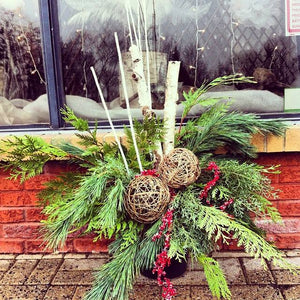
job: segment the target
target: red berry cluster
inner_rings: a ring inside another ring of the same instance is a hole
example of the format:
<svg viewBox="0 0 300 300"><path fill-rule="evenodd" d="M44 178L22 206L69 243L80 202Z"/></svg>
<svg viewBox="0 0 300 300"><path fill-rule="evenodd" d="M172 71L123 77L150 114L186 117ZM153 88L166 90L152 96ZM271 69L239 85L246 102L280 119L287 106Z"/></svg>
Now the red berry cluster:
<svg viewBox="0 0 300 300"><path fill-rule="evenodd" d="M172 296L176 296L176 291L173 287L173 285L170 280L166 276L165 267L170 266L170 259L168 256L168 252L170 245L171 232L171 228L173 217L173 209L168 209L168 210L162 219L162 223L159 228L159 232L152 237L152 241L156 241L156 240L161 238L165 229L168 231L164 235L165 239L164 243L164 247L161 253L157 255L156 261L155 261L153 270L152 271L153 273L157 272L157 281L160 286L162 286L163 291L162 295L163 299L167 300L171 300Z"/></svg>
<svg viewBox="0 0 300 300"><path fill-rule="evenodd" d="M230 205L235 201L231 198L231 199L225 202L224 203L224 204L219 207L221 211L222 210L223 211Z"/></svg>
<svg viewBox="0 0 300 300"><path fill-rule="evenodd" d="M214 178L206 184L204 188L200 193L199 198L202 199L207 198L208 192L216 183L219 180L220 176L220 172L219 168L215 162L210 162L206 170L215 172L214 173ZM209 200L207 199L206 202L208 204L210 204Z"/></svg>
<svg viewBox="0 0 300 300"><path fill-rule="evenodd" d="M154 241L161 238L163 234L163 232L166 228L170 229L172 223L173 217L173 209L168 209L166 213L165 214L162 219L162 223L159 228L159 232L155 234L152 238L152 241Z"/></svg>
<svg viewBox="0 0 300 300"><path fill-rule="evenodd" d="M141 174L134 176L137 177L144 175L146 176L147 175L155 177L159 177L159 174L158 174L156 169L152 169L148 170L145 170L141 172Z"/></svg>

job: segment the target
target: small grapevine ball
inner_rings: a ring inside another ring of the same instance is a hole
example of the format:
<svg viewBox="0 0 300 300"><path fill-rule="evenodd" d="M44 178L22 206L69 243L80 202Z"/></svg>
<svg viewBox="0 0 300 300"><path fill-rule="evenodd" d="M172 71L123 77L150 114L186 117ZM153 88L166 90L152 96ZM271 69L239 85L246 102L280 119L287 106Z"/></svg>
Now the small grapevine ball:
<svg viewBox="0 0 300 300"><path fill-rule="evenodd" d="M166 155L161 162L158 169L158 172L163 181L165 181L169 187L178 189L183 188L195 182L198 178L201 172L198 159L193 152L187 149L183 148L175 148Z"/></svg>
<svg viewBox="0 0 300 300"><path fill-rule="evenodd" d="M124 205L126 210L128 214L132 219L141 223L151 223L155 221L160 218L165 211L170 200L170 195L168 187L160 178L148 175L142 175L133 179L130 183L127 189L127 193L124 201Z"/></svg>

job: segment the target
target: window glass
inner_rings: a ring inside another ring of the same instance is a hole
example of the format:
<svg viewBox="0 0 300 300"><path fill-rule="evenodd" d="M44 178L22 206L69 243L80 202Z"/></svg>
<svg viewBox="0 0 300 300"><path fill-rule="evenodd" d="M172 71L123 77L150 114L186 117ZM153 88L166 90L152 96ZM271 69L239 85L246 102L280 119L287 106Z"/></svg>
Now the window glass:
<svg viewBox="0 0 300 300"><path fill-rule="evenodd" d="M67 104L72 107L77 114L88 119L106 119L90 69L94 65L112 117L116 119L127 119L115 42L114 32L118 33L133 116L140 116L136 85L132 77L132 65L129 50L131 42L137 36L143 50L149 49L151 93L153 107L159 115L163 107L167 62L171 60L180 60L178 116L182 110L182 93L220 76L240 73L246 76L253 76L257 83L228 85L211 90L208 96L223 98L232 102L231 107L245 112L266 113L281 113L287 110L297 110L297 96L300 100L299 50L299 37L287 35L285 27L285 1L277 0L255 0L251 1L229 0L218 1L212 0L155 0L151 1L137 0L63 0L58 3L61 34L64 82ZM196 107L191 113L196 114L201 113L201 107ZM144 63L146 66L146 58L144 53Z"/></svg>
<svg viewBox="0 0 300 300"><path fill-rule="evenodd" d="M49 122L49 117L47 99L45 95L46 89L45 77L43 67L40 30L38 0L0 0L0 125L30 124L35 123Z"/></svg>

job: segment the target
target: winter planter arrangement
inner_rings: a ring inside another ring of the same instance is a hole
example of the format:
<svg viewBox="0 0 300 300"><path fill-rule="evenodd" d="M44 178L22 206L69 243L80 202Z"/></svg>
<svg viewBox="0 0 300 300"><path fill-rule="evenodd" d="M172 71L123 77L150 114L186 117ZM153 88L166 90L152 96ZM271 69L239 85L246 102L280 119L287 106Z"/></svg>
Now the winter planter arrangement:
<svg viewBox="0 0 300 300"><path fill-rule="evenodd" d="M133 287L136 277L147 269L152 271L162 289L164 300L176 296L176 290L166 272L172 261L184 261L188 255L203 267L212 295L218 298L231 299L225 277L218 263L209 254L218 248L219 243L228 243L233 239L250 254L291 270L294 268L286 262L282 253L264 239L264 232L256 226L250 215L279 222L281 217L269 200L277 196L266 174L277 172L275 167L266 168L249 161L257 154L250 142L251 136L256 133L282 135L286 126L279 121L263 120L255 115L228 111L229 103L220 103L219 99L201 98L203 94L217 85L231 84L250 80L242 76L233 75L218 78L209 83L205 83L196 91L185 94L184 110L177 130L175 124L179 62L169 62L166 83L166 96L163 120L156 117L151 110L150 90L141 67L142 59L141 51L135 44L130 47L141 108L144 113L144 119L140 121L131 118L121 54L116 34L115 36L120 65L120 71L128 113L129 127L125 127L126 143L120 143L112 123L94 68L92 72L116 142L112 144L99 142L97 138L97 128L91 130L87 121L79 118L67 107L62 111L65 121L71 123L77 131L78 145L63 143L59 145L48 144L40 138L31 136L16 136L5 141L5 146L2 150L6 156L4 167L10 170L12 179L26 180L41 173L46 162L59 159L67 159L78 168L78 172L64 173L47 183L45 188L39 195L47 220L43 221L43 237L48 247L55 250L64 245L69 234L78 230L96 233L97 238L114 238L108 249L112 259L100 268L95 277L94 285L84 298L90 300L125 300ZM202 115L194 119L186 120L188 113L197 104L206 108Z"/></svg>

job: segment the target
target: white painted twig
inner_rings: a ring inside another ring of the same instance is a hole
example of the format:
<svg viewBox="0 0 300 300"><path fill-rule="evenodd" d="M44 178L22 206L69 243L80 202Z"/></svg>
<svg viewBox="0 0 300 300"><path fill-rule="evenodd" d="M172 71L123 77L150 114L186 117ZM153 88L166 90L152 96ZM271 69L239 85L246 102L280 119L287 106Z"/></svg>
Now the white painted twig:
<svg viewBox="0 0 300 300"><path fill-rule="evenodd" d="M131 6L129 6L129 14L131 21L133 29L135 39L136 43L136 44L140 49L140 41L137 36L137 32L135 22L133 17L132 10ZM133 44L132 42L131 45Z"/></svg>
<svg viewBox="0 0 300 300"><path fill-rule="evenodd" d="M163 145L164 151L164 155L168 154L174 147L175 124L176 110L176 103L178 99L178 78L179 74L180 62L178 61L170 61L168 65L167 77L166 82L166 88L164 110L164 117L166 132L164 141Z"/></svg>
<svg viewBox="0 0 300 300"><path fill-rule="evenodd" d="M133 39L131 27L129 16L129 9L127 4L126 6L126 13L128 26L129 32L130 43L132 46L133 42Z"/></svg>
<svg viewBox="0 0 300 300"><path fill-rule="evenodd" d="M116 142L118 146L128 175L130 174L128 164L119 139L116 132L112 121L107 107L106 104L100 85L98 81L96 73L93 67L90 68L94 78L95 83L99 93L100 98L102 102L104 108L110 125Z"/></svg>
<svg viewBox="0 0 300 300"><path fill-rule="evenodd" d="M151 94L150 96L151 89L150 84L150 64L149 51L148 38L148 34L147 25L148 27L147 20L147 15L146 4L146 0L143 0L143 4L144 22L145 40L146 61L147 77L147 87L149 92L150 98L151 100ZM148 107L151 109L152 106Z"/></svg>
<svg viewBox="0 0 300 300"><path fill-rule="evenodd" d="M119 42L117 33L116 32L114 33L116 46L119 60L120 70L122 82L122 84L124 92L124 96L126 104L128 117L131 131L133 142L137 157L137 159L140 171L141 173L143 170L143 168L141 162L138 148L136 140L135 135L130 107L128 94L126 84L125 76L122 58Z"/></svg>

